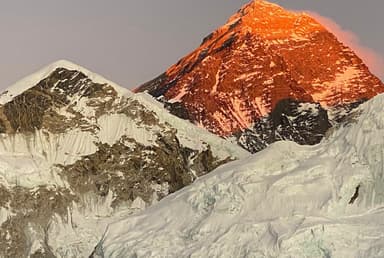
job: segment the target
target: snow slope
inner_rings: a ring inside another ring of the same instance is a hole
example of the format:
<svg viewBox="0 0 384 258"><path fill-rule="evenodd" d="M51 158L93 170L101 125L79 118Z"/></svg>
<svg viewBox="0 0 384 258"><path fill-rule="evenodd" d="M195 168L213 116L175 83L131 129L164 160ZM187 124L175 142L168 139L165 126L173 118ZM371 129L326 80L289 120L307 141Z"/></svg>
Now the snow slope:
<svg viewBox="0 0 384 258"><path fill-rule="evenodd" d="M161 121L169 124L178 130L177 135L182 145L194 149L202 149L201 143L206 143L210 145L214 153L220 157L225 158L230 156L238 158L249 156L249 153L242 148L237 147L235 141L232 142L217 136L211 133L205 128L195 126L191 126L191 122L185 120L171 114L165 110L162 104L153 97L147 93L136 93L130 98L136 100L137 100L148 109L156 113Z"/></svg>
<svg viewBox="0 0 384 258"><path fill-rule="evenodd" d="M3 127L0 136L0 257L40 257L40 251L53 257L87 257L100 239L108 224L145 208L171 192L193 181L197 176L207 173L220 164L250 155L244 149L205 130L172 115L148 94L135 94L79 66L66 61L58 61L10 87L0 98L0 123ZM25 129L26 121L39 120L43 121L38 126ZM45 108L44 103L50 104Z"/></svg>
<svg viewBox="0 0 384 258"><path fill-rule="evenodd" d="M278 142L253 156L222 166L211 173L199 179L193 184L170 196L143 212L110 225L94 254L95 257L293 257L384 257L384 117L383 113L384 95L380 95L359 107L360 117L356 122L352 116L350 123L336 130L320 144L315 146L300 146L292 142Z"/></svg>
<svg viewBox="0 0 384 258"><path fill-rule="evenodd" d="M150 128L141 126L139 119L134 119L113 110L95 119L94 107L88 105L88 99L82 96L73 96L70 103L77 102L73 109L82 114L90 125L98 128L94 134L79 128L72 128L64 133L53 133L46 130L37 130L30 134L17 133L13 134L0 134L0 182L4 185L19 185L27 187L32 187L47 183L52 183L63 185L63 183L52 170L56 170L52 166L59 164L64 165L72 164L84 156L96 152L97 148L96 143L105 143L112 145L120 140L122 136L127 136L146 146L154 145L158 134L165 129L155 125ZM62 68L81 72L87 76L92 82L110 85L119 94L115 102L120 105L126 101L130 102L137 101L145 108L144 112L154 112L160 124L167 124L167 128L174 128L182 146L197 150L204 150L209 145L219 159L247 157L249 153L240 147L217 136L202 128L198 128L189 122L174 116L164 109L153 97L146 93L134 94L130 91L80 66L65 60L60 60L49 65L9 87L0 97L0 105L10 101L47 77L58 68ZM65 117L70 117L74 115L65 111L64 107L57 112ZM107 101L101 98L100 101Z"/></svg>

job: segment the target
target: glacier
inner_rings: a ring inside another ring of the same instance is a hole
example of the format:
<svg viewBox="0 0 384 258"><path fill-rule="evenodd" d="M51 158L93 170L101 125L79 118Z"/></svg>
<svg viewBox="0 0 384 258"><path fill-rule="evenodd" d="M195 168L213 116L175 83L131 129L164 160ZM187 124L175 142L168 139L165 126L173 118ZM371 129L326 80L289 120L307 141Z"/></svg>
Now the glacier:
<svg viewBox="0 0 384 258"><path fill-rule="evenodd" d="M191 185L169 196L142 212L129 216L109 225L93 254L93 257L287 257L362 257L384 257L384 117L383 113L384 95L379 95L363 104L338 128L334 128L320 144L313 146L301 146L293 142L286 141L276 142L260 152L248 157L227 164L200 178Z"/></svg>

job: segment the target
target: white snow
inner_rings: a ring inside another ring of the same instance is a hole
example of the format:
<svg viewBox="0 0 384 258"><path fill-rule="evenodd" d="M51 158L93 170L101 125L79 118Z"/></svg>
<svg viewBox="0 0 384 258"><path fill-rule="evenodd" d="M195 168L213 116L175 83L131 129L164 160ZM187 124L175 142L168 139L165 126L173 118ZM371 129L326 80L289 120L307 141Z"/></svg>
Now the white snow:
<svg viewBox="0 0 384 258"><path fill-rule="evenodd" d="M39 185L52 183L54 184L63 185L62 181L56 172L55 164L69 165L82 158L82 156L91 154L97 151L97 147L94 143L97 139L95 135L75 129L62 134L54 134L41 130L39 130L32 134L26 135L20 133L13 135L0 134L0 184L13 186L17 185L32 188Z"/></svg>
<svg viewBox="0 0 384 258"><path fill-rule="evenodd" d="M340 97L339 95L343 93L345 94L355 89L349 87L351 81L358 79L362 72L357 68L353 66L347 66L342 72L338 73L333 81L320 83L316 82L319 80L314 81L313 87L316 87L317 92L315 92L312 96L316 102L318 102L324 106L328 105L327 101L330 96Z"/></svg>
<svg viewBox="0 0 384 258"><path fill-rule="evenodd" d="M122 220L110 225L98 247L98 252L108 257L300 257L384 257L384 117L383 113L384 95L381 95L361 106L362 114L357 123L342 127L317 146L300 146L292 142L276 142L263 151L244 159L230 163L199 179L195 183L168 197L141 213L129 216ZM356 187L360 187L356 199L351 203L352 198L356 193Z"/></svg>
<svg viewBox="0 0 384 258"><path fill-rule="evenodd" d="M314 116L318 115L318 110L319 112L317 105L318 104L312 103L300 103L297 109L299 113L304 112L308 112L308 111L314 115Z"/></svg>
<svg viewBox="0 0 384 258"><path fill-rule="evenodd" d="M177 96L176 96L170 100L168 101L171 103L181 102L182 98L187 94L190 92L187 89L187 85L184 85L183 88L181 88Z"/></svg>
<svg viewBox="0 0 384 258"><path fill-rule="evenodd" d="M80 203L81 204L74 204L72 208L68 210L68 216L64 219L56 215L51 221L48 233L48 242L54 254L58 257L89 257L95 246L104 232L108 224L114 221L116 221L135 212L140 204L139 200L134 203L127 203L125 207L121 207L122 211L114 211L111 207L111 203L113 199L112 192L105 198L101 198L94 195L84 195Z"/></svg>
<svg viewBox="0 0 384 258"><path fill-rule="evenodd" d="M146 146L154 145L157 138L156 133L162 130L156 126L150 128L146 128L142 126L139 126L138 121L134 121L129 117L123 114L111 114L107 115L104 115L99 118L98 122L100 129L98 136L102 143L107 143L112 146L115 143L124 135L130 138L132 138L136 141Z"/></svg>
<svg viewBox="0 0 384 258"><path fill-rule="evenodd" d="M220 73L221 75L221 66L217 71L215 75L215 82L213 86L212 85L211 95L213 95L217 93L217 89L221 79Z"/></svg>
<svg viewBox="0 0 384 258"><path fill-rule="evenodd" d="M15 214L10 213L9 210L3 207L0 207L0 227L6 220L7 222L8 217L12 216L13 215Z"/></svg>
<svg viewBox="0 0 384 258"><path fill-rule="evenodd" d="M98 149L95 143L100 142L112 145L118 141L124 135L134 139L139 143L147 146L154 144L157 138L156 133L161 131L159 127L146 128L138 125L138 121L135 121L123 114L108 114L100 117L96 124L99 129L94 133L77 129L70 130L56 135L45 130L38 130L31 134L25 134L19 133L12 135L0 134L0 183L7 186L13 186L17 185L30 188L38 185L49 184L66 185L57 174L58 170L54 165L68 165L72 164L84 156L95 153Z"/></svg>
<svg viewBox="0 0 384 258"><path fill-rule="evenodd" d="M256 71L254 72L243 74L238 77L234 79L234 83L235 82L242 80L246 80L252 78L257 75L261 74L261 72L260 71Z"/></svg>
<svg viewBox="0 0 384 258"><path fill-rule="evenodd" d="M215 135L200 127L194 126L188 121L177 117L164 110L162 104L155 100L153 97L146 93L138 93L131 97L133 100L137 100L149 110L154 111L161 122L170 124L172 127L177 129L177 135L180 142L184 147L188 147L197 150L205 149L206 145L204 142L210 145L213 152L220 158L229 158L227 157L240 158L245 157L249 155L249 153L237 145L230 142Z"/></svg>
<svg viewBox="0 0 384 258"><path fill-rule="evenodd" d="M17 82L13 85L6 89L0 96L0 104L4 105L6 103L12 100L16 96L22 93L28 89L34 86L49 75L58 68L64 68L70 70L74 70L79 71L85 74L91 80L96 83L105 83L113 87L117 91L119 95L124 96L129 96L133 94L129 90L118 85L108 80L103 77L69 61L63 60L59 60L47 66Z"/></svg>

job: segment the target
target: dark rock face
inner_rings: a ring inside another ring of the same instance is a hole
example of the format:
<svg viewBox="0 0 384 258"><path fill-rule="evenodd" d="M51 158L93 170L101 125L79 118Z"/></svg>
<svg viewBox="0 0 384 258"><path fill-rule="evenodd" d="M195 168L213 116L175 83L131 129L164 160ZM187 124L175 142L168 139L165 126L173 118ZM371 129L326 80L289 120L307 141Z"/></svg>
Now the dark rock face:
<svg viewBox="0 0 384 258"><path fill-rule="evenodd" d="M152 93L150 94L155 96L155 95L159 96L163 94L159 93L156 93L156 90L163 85L163 84L167 79L167 77L165 73L162 74L150 81L140 86L141 90L142 91L146 91Z"/></svg>
<svg viewBox="0 0 384 258"><path fill-rule="evenodd" d="M253 127L235 134L241 146L253 153L263 149L273 142L281 140L288 140L296 142L303 145L313 145L319 143L324 136L328 129L332 127L327 114L327 111L322 108L320 104L300 102L293 100L287 99L279 102L273 112L267 117L256 121Z"/></svg>
<svg viewBox="0 0 384 258"><path fill-rule="evenodd" d="M164 197L169 193L172 193L193 182L197 177L205 174L214 169L225 161L218 161L213 155L208 147L206 151L200 152L181 146L175 134L175 131L170 131L164 135L159 135L155 146L145 146L136 142L133 138L122 137L119 142L111 146L107 144L99 144L99 149L96 153L86 156L72 165L66 166L60 166L62 175L77 193L82 194L90 192L94 192L103 197L107 195L109 191L113 192L115 196L113 203L113 207L117 207L121 202L132 201L139 197L147 203L152 203L154 194L160 199ZM168 193L160 192L156 192L154 185L166 186Z"/></svg>
<svg viewBox="0 0 384 258"><path fill-rule="evenodd" d="M116 97L116 93L110 86L98 84L93 82L82 73L77 71L73 71L62 68L59 68L54 71L46 78L39 82L36 86L32 87L21 94L17 96L0 108L0 113L5 114L0 117L0 128L1 132L14 133L12 132L29 133L33 132L37 129L41 129L47 127L56 132L62 132L74 125L69 120L65 127L62 122L69 119L57 113L55 109L68 106L67 110L75 116L74 122L82 119L79 113L70 108L77 103L71 103L69 99L76 95L92 99L101 96L105 98L110 97ZM108 101L104 101L100 107L99 114L108 107Z"/></svg>
<svg viewBox="0 0 384 258"><path fill-rule="evenodd" d="M17 96L14 100L8 103L4 107L4 112L8 119L14 131L27 132L32 132L36 129L41 129L43 121L43 117L45 112L52 104L52 99L46 95L42 92L36 91L32 91L26 92L21 96Z"/></svg>
<svg viewBox="0 0 384 258"><path fill-rule="evenodd" d="M170 103L165 101L164 103L164 107L172 114L183 119L187 120L192 121L191 117L190 117L187 109L184 105L184 104L180 102Z"/></svg>

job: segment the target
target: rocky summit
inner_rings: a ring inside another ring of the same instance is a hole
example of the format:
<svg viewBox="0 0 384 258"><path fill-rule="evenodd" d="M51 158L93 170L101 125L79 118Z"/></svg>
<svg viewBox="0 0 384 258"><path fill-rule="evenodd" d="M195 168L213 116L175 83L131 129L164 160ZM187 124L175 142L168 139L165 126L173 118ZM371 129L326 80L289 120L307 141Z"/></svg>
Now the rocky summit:
<svg viewBox="0 0 384 258"><path fill-rule="evenodd" d="M198 48L180 60L163 74L137 88L137 92L146 91L165 103L166 107L174 114L204 127L214 133L223 137L235 136L241 145L254 153L275 141L283 139L293 140L301 144L314 144L320 141L329 127L339 123L350 111L363 102L384 91L384 85L377 77L373 75L359 57L347 46L342 43L323 26L307 14L288 11L275 4L259 0L254 0L240 9L227 23L206 37Z"/></svg>

